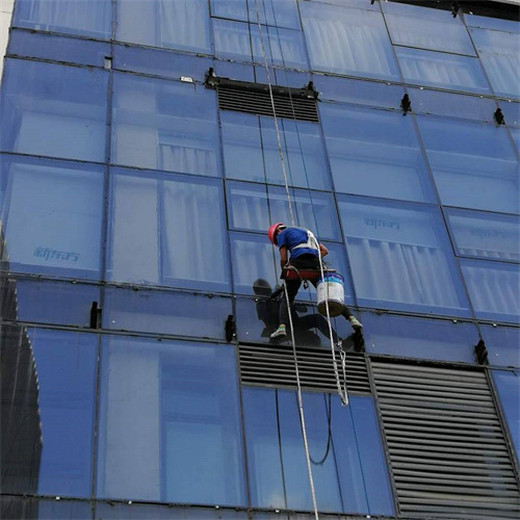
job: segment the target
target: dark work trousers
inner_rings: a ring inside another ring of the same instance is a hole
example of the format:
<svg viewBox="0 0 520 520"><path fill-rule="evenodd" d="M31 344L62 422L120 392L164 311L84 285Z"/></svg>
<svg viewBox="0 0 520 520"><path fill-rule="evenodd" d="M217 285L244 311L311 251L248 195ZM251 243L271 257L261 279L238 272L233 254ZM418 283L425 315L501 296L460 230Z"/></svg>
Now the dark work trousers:
<svg viewBox="0 0 520 520"><path fill-rule="evenodd" d="M297 269L320 269L319 257L314 255L306 254L291 260L289 264L293 266ZM289 303L291 306L301 285L301 279L295 279L293 280L286 280L287 291L289 299ZM289 325L289 320L288 307L286 299L285 291L283 291L279 311L279 324ZM350 310L346 306L342 314L347 320L351 314ZM318 282L311 281L315 288Z"/></svg>

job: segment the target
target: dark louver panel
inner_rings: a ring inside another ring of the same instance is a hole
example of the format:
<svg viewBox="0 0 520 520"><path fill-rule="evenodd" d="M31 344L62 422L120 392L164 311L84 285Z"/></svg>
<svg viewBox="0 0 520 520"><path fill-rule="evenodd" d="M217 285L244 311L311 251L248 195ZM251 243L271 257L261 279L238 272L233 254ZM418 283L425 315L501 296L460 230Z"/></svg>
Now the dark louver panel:
<svg viewBox="0 0 520 520"><path fill-rule="evenodd" d="M239 345L241 381L243 385L264 386L282 388L296 388L296 377L293 351L291 346L249 345ZM331 351L327 349L298 348L298 364L302 386L306 390L329 392L333 393L337 391ZM349 392L360 393L370 393L370 388L364 354L347 353L347 387ZM339 366L340 364L339 355L335 355Z"/></svg>
<svg viewBox="0 0 520 520"><path fill-rule="evenodd" d="M519 488L513 465L485 374L480 371L474 371L372 362L373 375L401 511L406 518L447 518L456 519L519 518L520 508Z"/></svg>

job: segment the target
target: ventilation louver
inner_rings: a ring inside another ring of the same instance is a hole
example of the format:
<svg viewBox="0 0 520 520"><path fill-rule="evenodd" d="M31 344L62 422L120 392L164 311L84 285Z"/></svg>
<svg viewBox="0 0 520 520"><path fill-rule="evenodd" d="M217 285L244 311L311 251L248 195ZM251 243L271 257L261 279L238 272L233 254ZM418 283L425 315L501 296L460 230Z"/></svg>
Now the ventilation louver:
<svg viewBox="0 0 520 520"><path fill-rule="evenodd" d="M239 346L241 381L243 385L264 386L283 388L295 388L297 384L292 346L276 345L241 345ZM336 393L337 389L331 350L325 348L298 348L298 364L302 388L309 390ZM370 388L364 354L347 353L347 387L349 392L360 393L370 393ZM337 357L339 369L341 374L339 354Z"/></svg>
<svg viewBox="0 0 520 520"><path fill-rule="evenodd" d="M412 365L392 364L375 361L371 363L398 498L403 518L445 518L456 519L519 518L519 489L512 461L484 372Z"/></svg>
<svg viewBox="0 0 520 520"><path fill-rule="evenodd" d="M273 116L272 104L268 85L264 84L239 81L208 75L206 79L206 87L217 89L219 108L223 110L229 110L260 115ZM278 117L315 122L319 121L316 103L317 93L310 83L307 87L301 89L275 86L272 87L275 110Z"/></svg>

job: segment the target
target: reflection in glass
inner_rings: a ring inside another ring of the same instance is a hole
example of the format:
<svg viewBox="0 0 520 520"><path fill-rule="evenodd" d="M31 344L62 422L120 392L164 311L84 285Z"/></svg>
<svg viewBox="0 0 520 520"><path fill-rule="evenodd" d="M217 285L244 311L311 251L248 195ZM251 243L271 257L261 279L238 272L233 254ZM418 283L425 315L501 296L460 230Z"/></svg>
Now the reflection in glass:
<svg viewBox="0 0 520 520"><path fill-rule="evenodd" d="M299 29L299 18L296 4L296 0L252 0L248 2L249 14L249 18L252 23L257 23L258 17L260 18L260 23L272 26L292 28L293 29Z"/></svg>
<svg viewBox="0 0 520 520"><path fill-rule="evenodd" d="M128 498L180 503L214 504L244 506L245 502L237 376L234 350L231 346L146 340L134 338L114 337L105 339L102 356L101 393L106 398L100 417L98 480L98 496L110 498Z"/></svg>
<svg viewBox="0 0 520 520"><path fill-rule="evenodd" d="M516 33L502 32L493 30L477 29L471 29L469 30L494 91L495 95L509 97L520 98L520 56L518 50L518 27Z"/></svg>
<svg viewBox="0 0 520 520"><path fill-rule="evenodd" d="M382 448L380 441L373 403L371 397L351 396L349 407L341 408L338 397L317 393L306 393L304 397L304 407L306 411L306 423L318 508L323 511L374 514L392 514L393 510ZM243 393L247 449L253 506L302 510L312 510L312 504L301 429L295 392L290 391L244 388Z"/></svg>
<svg viewBox="0 0 520 520"><path fill-rule="evenodd" d="M238 59L247 61L251 61L252 57L251 44L249 30L249 25L246 23L217 19L213 19L212 22L215 51L215 55L219 57L226 58Z"/></svg>
<svg viewBox="0 0 520 520"><path fill-rule="evenodd" d="M110 216L111 224L109 270L108 276L109 280L179 287L198 288L206 290L228 290L228 279L227 250L224 231L225 219L222 188L219 181L178 175L162 175L149 172L138 175L122 170L112 170Z"/></svg>
<svg viewBox="0 0 520 520"><path fill-rule="evenodd" d="M399 79L397 68L384 22L380 13L358 9L338 8L315 2L301 2L300 5L312 69L366 77L392 79Z"/></svg>
<svg viewBox="0 0 520 520"><path fill-rule="evenodd" d="M229 224L231 229L256 231L260 233L265 233L269 226L269 219L268 202L266 190L266 186L257 184L228 181L226 184L227 191Z"/></svg>
<svg viewBox="0 0 520 520"><path fill-rule="evenodd" d="M518 289L520 285L520 267L517 265L486 261L479 261L461 260L462 270L470 298L478 318L520 323L520 293Z"/></svg>
<svg viewBox="0 0 520 520"><path fill-rule="evenodd" d="M412 309L440 314L453 313L467 316L467 303L463 294L460 278L455 267L445 229L438 213L429 208L399 203L372 203L344 197L339 201L340 215L347 242L347 248L351 264L358 302L363 305L403 310Z"/></svg>
<svg viewBox="0 0 520 520"><path fill-rule="evenodd" d="M114 105L112 139L112 163L176 172L213 176L218 176L217 153L217 136L215 92L194 85L178 83L163 80L116 74L114 78Z"/></svg>
<svg viewBox="0 0 520 520"><path fill-rule="evenodd" d="M520 209L520 199L518 173L518 162L505 128L487 125L429 117L416 117L441 199L442 204L462 207L512 213L518 213Z"/></svg>
<svg viewBox="0 0 520 520"><path fill-rule="evenodd" d="M225 339L225 329L224 324L227 318L232 312L231 299L207 294L196 294L184 292L156 291L145 289L136 289L106 288L103 312L103 328L121 330L148 332L156 334L170 334L182 336L191 336L203 338Z"/></svg>
<svg viewBox="0 0 520 520"><path fill-rule="evenodd" d="M379 315L374 313L362 313L361 320L364 326L365 346L368 353L388 354L405 357L440 360L442 361L475 362L475 356L473 347L478 341L478 331L473 324L459 322L455 323L451 320L436 320L402 316Z"/></svg>
<svg viewBox="0 0 520 520"><path fill-rule="evenodd" d="M85 497L90 497L94 409L96 374L97 338L93 335L86 335L59 331L26 329L4 326L1 333L2 357L2 492Z"/></svg>
<svg viewBox="0 0 520 520"><path fill-rule="evenodd" d="M396 52L402 71L404 80L411 83L486 94L490 91L485 75L477 58L409 48L395 47Z"/></svg>
<svg viewBox="0 0 520 520"><path fill-rule="evenodd" d="M498 327L490 325L479 324L482 336L489 354L489 361L491 365L507 367L520 367L520 350L518 347L520 344L520 328L506 327L502 326Z"/></svg>
<svg viewBox="0 0 520 520"><path fill-rule="evenodd" d="M0 105L0 145L2 150L30 154L104 162L105 158L105 132L108 75L105 71L10 59L6 61L2 90L2 101Z"/></svg>
<svg viewBox="0 0 520 520"><path fill-rule="evenodd" d="M452 209L448 209L447 213L449 222L456 246L458 255L495 260L520 261L520 219L514 216L474 212Z"/></svg>
<svg viewBox="0 0 520 520"><path fill-rule="evenodd" d="M2 269L22 272L56 274L70 277L95 278L99 277L103 192L103 171L100 166L49 160L23 159L0 155L3 184L0 191L3 209L2 219L5 242L2 248Z"/></svg>
<svg viewBox="0 0 520 520"><path fill-rule="evenodd" d="M206 0L160 0L154 1L144 0L118 1L116 40L174 49L210 53L209 19L208 4Z"/></svg>
<svg viewBox="0 0 520 520"><path fill-rule="evenodd" d="M350 193L418 201L428 201L433 199L427 171L411 119L403 117L401 113L395 113L321 103L320 108L327 147L336 191Z"/></svg>
<svg viewBox="0 0 520 520"><path fill-rule="evenodd" d="M111 38L112 5L110 0L75 0L71 2L64 2L60 0L17 0L13 25L19 27L25 27L33 29L51 31L103 38Z"/></svg>

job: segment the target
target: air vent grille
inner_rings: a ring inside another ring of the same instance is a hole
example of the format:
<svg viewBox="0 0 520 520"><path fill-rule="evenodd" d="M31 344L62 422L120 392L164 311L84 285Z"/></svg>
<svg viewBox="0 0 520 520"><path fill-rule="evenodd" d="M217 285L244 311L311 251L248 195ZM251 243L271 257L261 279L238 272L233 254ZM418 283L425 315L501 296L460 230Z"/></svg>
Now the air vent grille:
<svg viewBox="0 0 520 520"><path fill-rule="evenodd" d="M292 346L288 345L239 345L241 381L244 385L277 387L282 388L296 388L295 366ZM336 381L334 373L332 354L329 349L298 348L297 353L302 387L306 390L329 392L333 393L337 391ZM347 353L347 387L349 392L358 393L370 393L370 388L364 354ZM337 358L339 364L339 354Z"/></svg>
<svg viewBox="0 0 520 520"><path fill-rule="evenodd" d="M486 377L484 372L433 367L372 362L371 364L401 511L405 518L449 518L453 519L518 518L520 511L520 497L517 479Z"/></svg>

